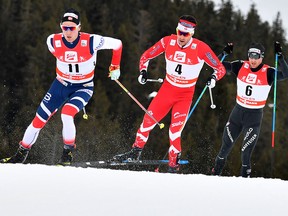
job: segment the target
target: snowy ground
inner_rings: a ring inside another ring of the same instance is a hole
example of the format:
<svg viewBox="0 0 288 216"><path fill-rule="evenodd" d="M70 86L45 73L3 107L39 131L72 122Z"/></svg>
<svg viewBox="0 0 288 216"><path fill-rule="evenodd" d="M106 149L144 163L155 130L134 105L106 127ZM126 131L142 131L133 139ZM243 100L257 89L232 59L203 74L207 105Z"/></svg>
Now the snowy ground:
<svg viewBox="0 0 288 216"><path fill-rule="evenodd" d="M145 172L128 171L88 168L57 167L42 165L0 164L0 215L7 216L105 216L214 216L272 216L288 216L288 181L273 179L256 178L246 179L239 177L226 177L208 176L196 174L176 174Z"/></svg>

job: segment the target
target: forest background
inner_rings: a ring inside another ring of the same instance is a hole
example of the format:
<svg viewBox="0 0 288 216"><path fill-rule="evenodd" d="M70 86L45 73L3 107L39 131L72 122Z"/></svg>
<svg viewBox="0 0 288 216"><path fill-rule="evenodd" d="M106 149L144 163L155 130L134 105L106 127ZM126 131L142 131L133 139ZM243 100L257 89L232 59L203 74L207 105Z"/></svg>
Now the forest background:
<svg viewBox="0 0 288 216"><path fill-rule="evenodd" d="M198 22L194 37L206 42L217 54L221 53L227 42L234 42L234 52L225 60L247 59L247 49L251 42L261 42L266 48L264 62L272 66L275 64L274 49L274 41L279 41L282 45L285 57L288 49L280 13L278 13L272 25L261 20L253 4L245 17L239 10L235 11L231 1L223 1L216 11L214 2L207 0L127 0L123 1L113 0L64 0L60 1L28 0L0 0L0 30L1 34L0 47L1 80L0 91L1 110L0 121L1 126L0 133L2 140L0 147L0 159L14 154L26 128L33 118L39 104L55 77L55 59L47 49L46 38L51 34L60 32L59 21L65 10L72 7L80 11L83 32L92 33L119 38L123 43L123 50L120 82L147 108L151 100L148 95L160 88L160 83L149 83L141 86L137 80L139 74L138 65L141 54L164 36L174 34L180 15L189 14L195 16ZM95 75L95 89L93 97L86 107L89 116L89 120L84 120L81 112L75 119L77 130L77 150L74 160L81 161L109 159L114 155L129 150L135 138L136 132L145 114L140 108L116 83L108 78L108 70L111 60L111 50L98 51ZM223 129L235 103L236 87L236 76L227 74L213 89L214 101L218 107L214 110L210 109L210 102L208 90L204 95L185 127L182 136L182 158L189 160L190 164L182 168L182 173L195 173L210 174L215 158L220 147ZM272 108L268 104L273 104L273 86L270 92L269 99L265 108L260 137L252 157L252 177L273 177L288 180L288 150L286 129L288 124L287 106L288 106L287 81L277 82L277 110L275 134L275 148L271 148ZM61 156L63 147L61 131L62 127L59 111L50 120L42 131L28 158L26 163L55 164ZM142 159L162 159L169 148L168 132L170 120L170 114L161 121L166 125L164 129L154 128L142 155ZM241 163L240 151L243 137L241 134L229 157L223 175L239 175ZM148 70L149 78L157 79L165 77L165 57L162 55L150 62ZM205 65L200 75L194 97L194 104L204 87L207 79L213 71Z"/></svg>

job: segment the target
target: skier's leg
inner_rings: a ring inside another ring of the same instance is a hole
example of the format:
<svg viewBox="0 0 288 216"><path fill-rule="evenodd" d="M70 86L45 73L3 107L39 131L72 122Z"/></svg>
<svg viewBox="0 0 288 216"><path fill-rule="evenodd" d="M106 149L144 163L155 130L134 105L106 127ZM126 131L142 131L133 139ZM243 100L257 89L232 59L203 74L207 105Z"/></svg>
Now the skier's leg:
<svg viewBox="0 0 288 216"><path fill-rule="evenodd" d="M77 113L81 111L91 98L93 94L93 88L84 88L78 90L70 96L70 98L64 105L61 112L61 118L63 125L62 136L63 134L63 140L64 144L69 145L75 145L76 129L74 122L74 118Z"/></svg>
<svg viewBox="0 0 288 216"><path fill-rule="evenodd" d="M51 116L56 112L58 107L63 103L63 98L59 94L60 90L64 86L55 79L55 80L41 102L38 108L35 116L30 125L26 129L22 140L20 141L18 150L17 150L16 154L9 158L4 159L0 161L0 162L13 163L24 163L32 146L36 141L40 131L45 125Z"/></svg>
<svg viewBox="0 0 288 216"><path fill-rule="evenodd" d="M112 160L121 161L127 160L134 161L140 160L139 159L142 151L145 145L148 140L150 132L154 128L156 124L154 120L150 118L150 116L146 114L145 114L142 122L139 129L137 131L135 141L132 146L132 148L130 151L120 154L114 156ZM158 122L168 113L171 108L171 99L167 97L167 90L166 88L163 84L162 86L155 98L152 101L149 106L147 110Z"/></svg>
<svg viewBox="0 0 288 216"><path fill-rule="evenodd" d="M257 143L259 136L263 114L262 110L258 112L252 112L245 116L246 124L250 126L244 128L244 137L241 150L241 157L242 161L241 174L242 177L250 177L251 173L251 159L252 153Z"/></svg>
<svg viewBox="0 0 288 216"><path fill-rule="evenodd" d="M63 124L63 128L62 132L64 145L63 149L63 153L60 161L59 164L65 165L69 165L71 162L73 158L73 154L72 153L76 146L75 144L76 134L76 129L74 121L74 118L77 113L82 110L91 98L93 94L93 87L90 87L86 88L81 88L71 95L70 98L64 105L61 112L61 119Z"/></svg>
<svg viewBox="0 0 288 216"><path fill-rule="evenodd" d="M229 119L224 128L222 139L222 145L217 156L215 160L215 165L212 171L212 174L217 175L221 175L223 169L225 165L227 157L231 151L233 146L234 145L242 130L241 118L242 114L240 110L237 109L237 107L234 107L229 118Z"/></svg>
<svg viewBox="0 0 288 216"><path fill-rule="evenodd" d="M50 88L46 94L41 102L39 107L38 108L35 116L31 123L26 130L23 137L22 141L20 142L23 147L27 148L31 148L32 146L36 141L40 131L46 124L53 115L61 105L64 101L64 98L59 93L63 87L63 86L59 81L55 79Z"/></svg>
<svg viewBox="0 0 288 216"><path fill-rule="evenodd" d="M179 166L178 162L180 158L181 154L182 147L181 146L181 134L183 130L187 116L188 115L191 104L191 93L188 98L185 100L181 100L175 103L172 109L171 116L171 123L169 129L169 139L170 143L169 154L169 167L168 171L171 170L179 170Z"/></svg>
<svg viewBox="0 0 288 216"><path fill-rule="evenodd" d="M152 114L155 119L159 122L160 122L163 117L165 117L170 110L172 105L170 98L167 98L167 94L163 91L160 91L164 88L162 88L158 93L156 96L152 101L147 109L150 114ZM133 147L144 148L145 145L149 137L150 131L154 128L156 124L154 120L150 118L150 116L146 114L145 114L142 122L139 129L137 131L135 142L134 141Z"/></svg>

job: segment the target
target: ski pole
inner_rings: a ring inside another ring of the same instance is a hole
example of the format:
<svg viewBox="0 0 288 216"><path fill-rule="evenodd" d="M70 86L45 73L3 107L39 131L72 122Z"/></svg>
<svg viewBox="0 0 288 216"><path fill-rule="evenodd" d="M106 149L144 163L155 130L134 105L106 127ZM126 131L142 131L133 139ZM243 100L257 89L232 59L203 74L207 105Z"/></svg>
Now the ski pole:
<svg viewBox="0 0 288 216"><path fill-rule="evenodd" d="M147 82L156 82L163 83L163 79L161 78L157 78L159 79L147 79Z"/></svg>
<svg viewBox="0 0 288 216"><path fill-rule="evenodd" d="M158 166L154 171L159 173L159 171L161 164L158 165ZM162 160L164 160L166 157L169 151L166 151L166 152Z"/></svg>
<svg viewBox="0 0 288 216"><path fill-rule="evenodd" d="M199 102L206 90L208 86L206 84L205 86L201 93L199 97L196 101L194 105L188 115L186 119L186 123L194 111ZM227 55L223 55L223 56L220 61L221 62L224 60Z"/></svg>
<svg viewBox="0 0 288 216"><path fill-rule="evenodd" d="M164 123L160 123L149 113L147 109L145 109L143 105L127 90L120 81L116 80L114 81L129 95L146 114L158 125L160 129L164 128L165 124L164 126Z"/></svg>
<svg viewBox="0 0 288 216"><path fill-rule="evenodd" d="M209 87L209 92L211 103L210 107L211 109L215 109L216 107L216 106L213 101L212 90L209 86L208 89Z"/></svg>
<svg viewBox="0 0 288 216"><path fill-rule="evenodd" d="M82 117L84 118L82 119L88 120L88 115L87 115L85 107L83 107L83 111L84 113Z"/></svg>
<svg viewBox="0 0 288 216"><path fill-rule="evenodd" d="M274 148L275 136L275 131L276 115L276 105L277 93L276 89L277 91L277 78L278 62L278 55L276 52L275 57L275 65L274 82L274 95L273 106L273 110L272 127L272 148Z"/></svg>
<svg viewBox="0 0 288 216"><path fill-rule="evenodd" d="M271 143L272 147L271 158L271 171L270 176L273 177L274 175L274 155L275 137L275 133L276 115L276 107L277 91L277 79L278 61L278 55L276 52L275 57L275 66L274 83L274 92L273 105L273 109L272 126L272 139Z"/></svg>
<svg viewBox="0 0 288 216"><path fill-rule="evenodd" d="M200 95L196 101L194 105L188 115L186 121L186 123L194 111L199 102L206 90L208 86L206 84Z"/></svg>

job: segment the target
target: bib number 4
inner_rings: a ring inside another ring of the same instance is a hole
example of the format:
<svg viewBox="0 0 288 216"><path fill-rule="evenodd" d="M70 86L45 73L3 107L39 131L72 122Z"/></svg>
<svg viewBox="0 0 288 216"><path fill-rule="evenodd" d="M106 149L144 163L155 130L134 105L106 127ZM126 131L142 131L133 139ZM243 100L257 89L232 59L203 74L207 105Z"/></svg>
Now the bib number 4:
<svg viewBox="0 0 288 216"><path fill-rule="evenodd" d="M182 73L182 65L180 64L178 64L175 69L175 73L176 71L180 76Z"/></svg>

